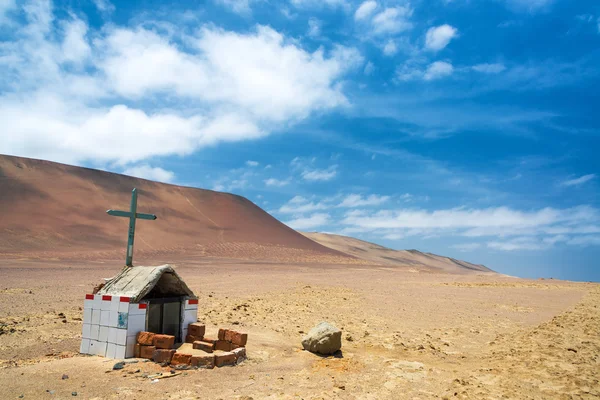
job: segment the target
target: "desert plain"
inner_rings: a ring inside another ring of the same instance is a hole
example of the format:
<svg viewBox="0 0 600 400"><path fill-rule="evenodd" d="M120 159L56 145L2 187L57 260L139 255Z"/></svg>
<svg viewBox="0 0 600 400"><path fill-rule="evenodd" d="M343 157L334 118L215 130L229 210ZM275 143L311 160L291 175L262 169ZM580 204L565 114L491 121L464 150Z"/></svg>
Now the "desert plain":
<svg viewBox="0 0 600 400"><path fill-rule="evenodd" d="M596 398L600 396L600 287L597 283L522 279L498 274L482 266L414 251L395 251L336 235L301 234L284 226L242 197L159 184L113 174L5 156L0 164L2 175L0 255L0 399L38 399L376 399ZM134 260L137 265L171 264L199 298L198 320L206 324L208 333L228 326L248 333L247 360L233 367L184 371L176 376L154 381L147 377L162 371L168 377L171 368L140 360L113 371L114 360L79 354L84 296L105 278L113 277L123 266L126 221L104 217L104 209L127 205L131 186L141 188L141 212L155 211L160 220L140 223ZM302 350L302 336L320 321L329 321L342 330L342 352L325 358Z"/></svg>

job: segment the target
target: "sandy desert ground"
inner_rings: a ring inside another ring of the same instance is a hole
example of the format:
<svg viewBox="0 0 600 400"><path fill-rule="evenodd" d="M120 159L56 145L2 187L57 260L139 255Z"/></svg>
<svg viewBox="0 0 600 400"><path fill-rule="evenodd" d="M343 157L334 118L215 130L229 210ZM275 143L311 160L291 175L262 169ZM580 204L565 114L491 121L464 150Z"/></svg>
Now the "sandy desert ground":
<svg viewBox="0 0 600 400"><path fill-rule="evenodd" d="M112 371L113 360L78 354L83 296L102 278L111 276L121 268L118 262L90 263L14 260L0 261L0 325L0 388L1 398L72 398L72 392L85 399L206 399L278 399L519 398L594 398L600 396L600 285L549 280L532 281L493 275L456 275L409 271L394 266L290 264L262 263L180 256L172 263L200 298L199 320L206 322L208 331L228 326L249 332L248 359L241 365L211 370L198 370L154 383L142 376L160 369L153 363L130 364L123 371ZM301 350L302 334L324 319L343 329L343 356L323 358Z"/></svg>
<svg viewBox="0 0 600 400"><path fill-rule="evenodd" d="M105 172L16 157L0 156L0 398L57 399L76 398L93 399L300 399L509 398L591 398L600 397L600 284L545 280L526 280L499 275L480 265L412 250L393 250L351 238L313 233L306 237L288 227L245 198L225 193L162 184ZM138 265L172 264L200 299L199 318L215 336L218 326L249 332L248 360L236 367L191 371L153 383L148 377L162 368L153 363L139 362L113 372L114 360L78 354L81 335L83 298L99 282L116 274L123 264L127 220L105 215L106 208L127 209L132 186L140 189L139 211L158 213L159 220L138 223L134 261ZM322 357L300 350L303 334L322 321L329 321L344 331L342 353L339 357Z"/></svg>

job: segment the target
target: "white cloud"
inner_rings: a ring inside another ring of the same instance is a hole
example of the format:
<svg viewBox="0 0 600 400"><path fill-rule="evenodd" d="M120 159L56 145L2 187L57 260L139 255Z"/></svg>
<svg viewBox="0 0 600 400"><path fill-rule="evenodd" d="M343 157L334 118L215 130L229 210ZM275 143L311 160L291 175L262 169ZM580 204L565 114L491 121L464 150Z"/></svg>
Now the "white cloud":
<svg viewBox="0 0 600 400"><path fill-rule="evenodd" d="M506 68L503 64L499 63L481 63L483 64L478 64L471 67L473 70L481 73L492 74L496 74L501 72L505 70Z"/></svg>
<svg viewBox="0 0 600 400"><path fill-rule="evenodd" d="M337 174L337 165L334 165L326 169L321 169L305 170L300 174L304 180L311 181L328 181L334 178Z"/></svg>
<svg viewBox="0 0 600 400"><path fill-rule="evenodd" d="M476 237L519 237L508 241L494 240L489 248L538 249L562 241L557 235L568 235L573 238L582 235L592 235L600 233L600 211L587 205L564 209L546 208L535 211L522 211L503 207L480 209L470 209L460 208L430 211L415 209L383 210L372 212L364 210L355 210L347 212L341 224L348 227L375 231L385 234L400 234L408 236L419 236L438 235ZM531 240L525 240L528 236Z"/></svg>
<svg viewBox="0 0 600 400"><path fill-rule="evenodd" d="M6 23L10 21L9 20L6 15L7 14L12 11L16 9L16 1L14 0L0 0L0 27Z"/></svg>
<svg viewBox="0 0 600 400"><path fill-rule="evenodd" d="M292 181L289 179L285 180L281 180L274 178L271 178L264 180L265 186L282 187L287 185Z"/></svg>
<svg viewBox="0 0 600 400"><path fill-rule="evenodd" d="M387 56L391 56L397 53L398 50L396 44L393 40L389 40L385 45L383 49L383 53Z"/></svg>
<svg viewBox="0 0 600 400"><path fill-rule="evenodd" d="M574 245L583 246L581 247L588 246L600 246L600 236L596 235L595 236L589 235L585 235L587 236L579 236L575 238L571 239L567 241L567 244Z"/></svg>
<svg viewBox="0 0 600 400"><path fill-rule="evenodd" d="M566 186L578 186L583 184L596 178L596 174L588 174L582 176L578 178L567 180L561 183L561 185Z"/></svg>
<svg viewBox="0 0 600 400"><path fill-rule="evenodd" d="M481 247L481 243L464 243L462 244L458 244L450 246L450 247L458 250L462 252L470 252L475 250Z"/></svg>
<svg viewBox="0 0 600 400"><path fill-rule="evenodd" d="M547 249L550 245L540 241L535 238L525 237L521 238L517 238L507 241L492 241L487 243L487 247L495 250L508 251L533 250L540 250Z"/></svg>
<svg viewBox="0 0 600 400"><path fill-rule="evenodd" d="M325 213L315 213L308 217L303 217L297 218L284 223L294 229L301 230L309 229L318 227L327 224L330 220L330 215Z"/></svg>
<svg viewBox="0 0 600 400"><path fill-rule="evenodd" d="M506 0L507 6L512 10L518 12L523 12L534 13L539 11L546 10L556 0Z"/></svg>
<svg viewBox="0 0 600 400"><path fill-rule="evenodd" d="M77 64L84 62L89 57L91 50L86 38L86 35L88 27L84 22L78 19L74 20L64 24L64 40L62 44L62 51L63 55L62 59L67 62L71 62Z"/></svg>
<svg viewBox="0 0 600 400"><path fill-rule="evenodd" d="M115 11L115 6L108 0L93 0L94 3L96 7L100 12L105 13L111 13Z"/></svg>
<svg viewBox="0 0 600 400"><path fill-rule="evenodd" d="M319 9L324 7L335 8L341 7L342 8L349 8L349 4L347 0L291 0L291 4L298 8L311 9Z"/></svg>
<svg viewBox="0 0 600 400"><path fill-rule="evenodd" d="M377 7L377 2L372 0L369 0L365 1L359 6L354 15L354 19L357 21L366 19L366 18L370 17Z"/></svg>
<svg viewBox="0 0 600 400"><path fill-rule="evenodd" d="M175 178L175 173L164 169L159 167L152 167L147 164L143 164L130 167L124 170L123 174L145 179L162 182L173 182Z"/></svg>
<svg viewBox="0 0 600 400"><path fill-rule="evenodd" d="M218 3L229 9L233 12L242 15L247 15L251 13L251 4L252 0L214 0Z"/></svg>
<svg viewBox="0 0 600 400"><path fill-rule="evenodd" d="M312 212L320 210L325 210L331 207L323 203L303 202L293 201L297 198L294 198L284 205L278 209L278 212L286 214L299 214L308 212Z"/></svg>
<svg viewBox="0 0 600 400"><path fill-rule="evenodd" d="M251 160L247 160L249 161L246 161L246 165L251 167L255 167L259 165L259 162Z"/></svg>
<svg viewBox="0 0 600 400"><path fill-rule="evenodd" d="M388 201L390 198L389 196L371 195L364 197L360 195L356 194L350 194L345 197L338 207L346 207L350 208L366 206L373 206L380 205Z"/></svg>
<svg viewBox="0 0 600 400"><path fill-rule="evenodd" d="M423 76L423 80L434 80L449 76L453 73L453 67L451 63L440 61L436 61L429 65Z"/></svg>
<svg viewBox="0 0 600 400"><path fill-rule="evenodd" d="M413 12L409 5L387 8L374 16L372 20L373 32L378 35L386 34L396 34L408 30L412 28L412 24L409 20Z"/></svg>
<svg viewBox="0 0 600 400"><path fill-rule="evenodd" d="M308 30L307 35L311 37L316 37L320 36L321 32L321 26L322 24L320 20L316 18L311 17L308 22Z"/></svg>
<svg viewBox="0 0 600 400"><path fill-rule="evenodd" d="M89 160L100 163L116 162L122 164L138 162L153 156L184 155L217 143L255 139L267 135L274 129L301 121L313 113L346 106L348 102L338 83L349 69L359 66L363 59L356 50L334 45L330 51L309 52L271 28L262 26L243 34L222 30L211 25L202 27L191 36L178 37L139 26L125 27L110 24L93 30L83 22L71 16L56 18L49 3L33 2L24 7L26 20L15 20L15 39L2 45L0 53L3 62L0 66L0 117L9 136L0 141L0 153L41 158L78 164ZM52 32L54 26L64 26L62 31Z"/></svg>
<svg viewBox="0 0 600 400"><path fill-rule="evenodd" d="M368 62L365 67L363 72L364 72L365 75L370 75L374 72L375 68L373 63L372 62Z"/></svg>
<svg viewBox="0 0 600 400"><path fill-rule="evenodd" d="M429 28L426 34L426 38L425 45L427 49L434 51L438 51L446 47L452 39L456 37L458 32L457 29L447 24L443 25Z"/></svg>

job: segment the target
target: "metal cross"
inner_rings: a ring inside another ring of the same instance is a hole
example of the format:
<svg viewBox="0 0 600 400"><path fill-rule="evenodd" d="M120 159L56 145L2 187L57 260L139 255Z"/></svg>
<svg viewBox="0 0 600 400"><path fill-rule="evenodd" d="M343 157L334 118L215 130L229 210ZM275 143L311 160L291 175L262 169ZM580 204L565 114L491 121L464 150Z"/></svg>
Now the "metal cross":
<svg viewBox="0 0 600 400"><path fill-rule="evenodd" d="M135 187L132 191L132 195L130 208L130 212L124 211L113 210L111 209L106 211L109 215L121 217L125 217L129 218L129 227L128 240L126 262L126 266L133 267L132 261L135 229L136 218L150 220L156 220L157 216L153 214L145 214L136 212L137 208L137 190Z"/></svg>

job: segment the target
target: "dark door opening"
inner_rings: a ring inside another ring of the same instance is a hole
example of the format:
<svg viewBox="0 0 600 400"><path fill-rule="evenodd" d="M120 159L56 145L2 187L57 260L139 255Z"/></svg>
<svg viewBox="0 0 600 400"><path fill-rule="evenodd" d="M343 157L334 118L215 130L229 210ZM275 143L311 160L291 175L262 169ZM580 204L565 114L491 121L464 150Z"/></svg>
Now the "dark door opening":
<svg viewBox="0 0 600 400"><path fill-rule="evenodd" d="M155 333L170 335L175 336L176 342L181 342L181 334L180 330L181 320L181 314L182 298L159 298L157 299L149 299L146 327L147 331Z"/></svg>

